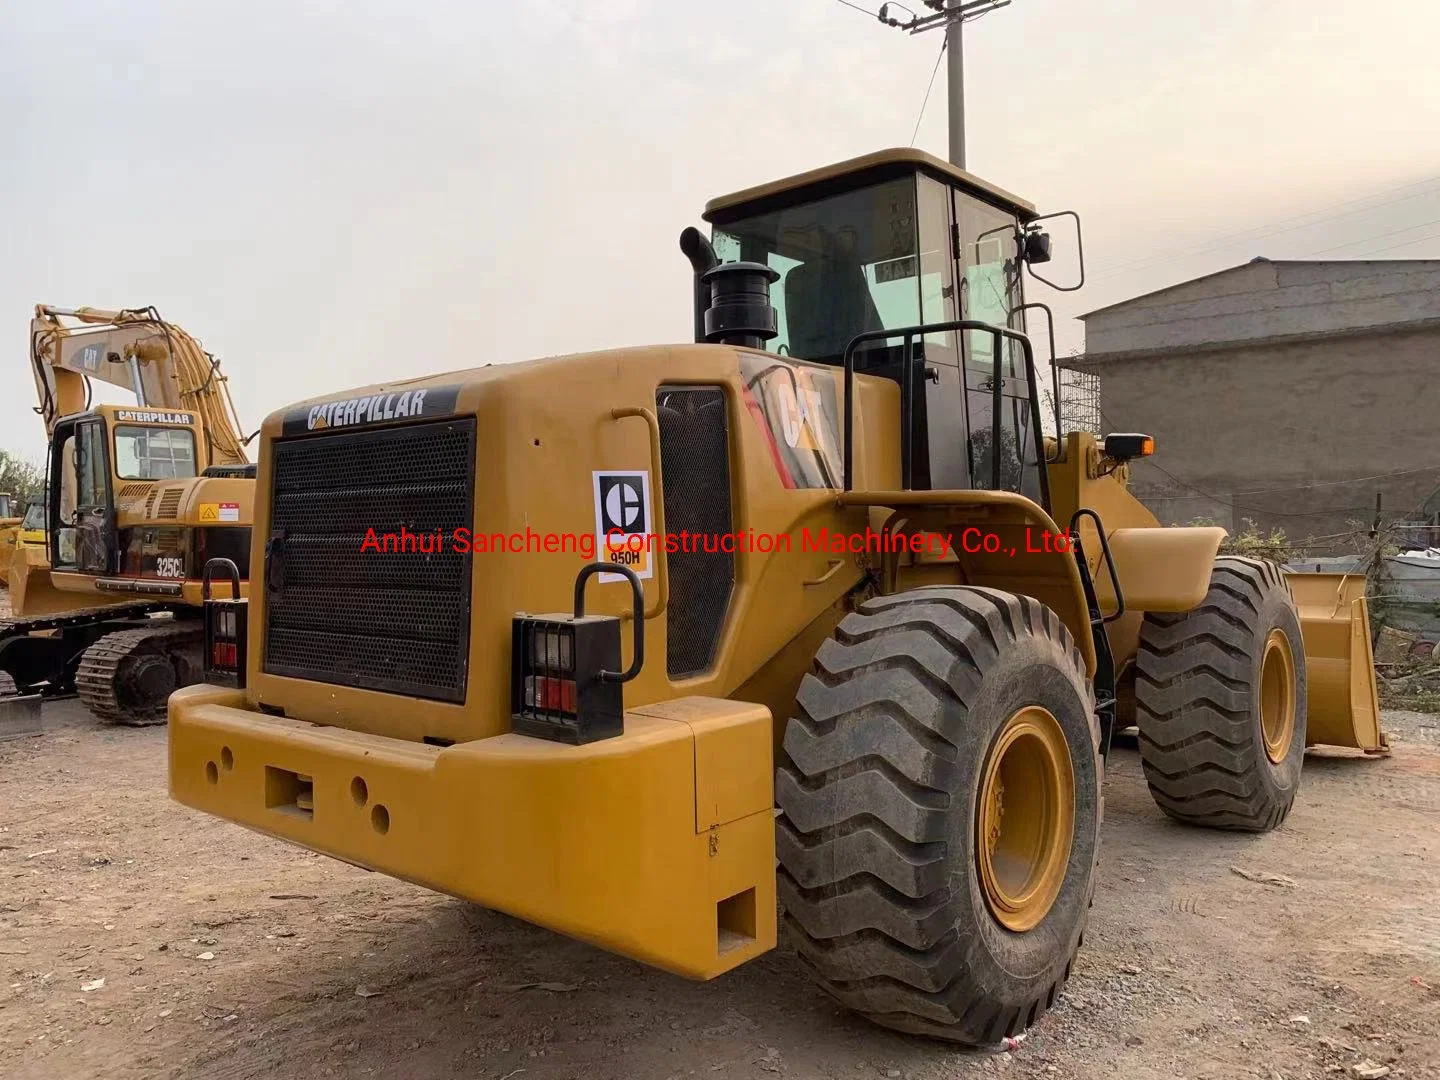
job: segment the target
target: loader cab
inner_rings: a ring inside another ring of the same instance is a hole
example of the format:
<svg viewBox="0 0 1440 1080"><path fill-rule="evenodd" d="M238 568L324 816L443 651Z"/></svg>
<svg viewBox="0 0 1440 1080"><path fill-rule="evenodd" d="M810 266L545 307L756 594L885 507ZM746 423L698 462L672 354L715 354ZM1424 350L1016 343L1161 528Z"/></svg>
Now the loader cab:
<svg viewBox="0 0 1440 1080"><path fill-rule="evenodd" d="M121 559L116 517L118 492L133 501L142 501L158 481L196 477L200 428L195 414L174 410L103 406L58 420L50 444L47 497L49 555L53 569L96 575L117 573Z"/></svg>
<svg viewBox="0 0 1440 1080"><path fill-rule="evenodd" d="M770 289L777 333L760 347L778 356L839 367L847 344L860 334L968 319L1025 331L1023 265L1048 257L1048 240L1030 226L1038 218L1034 206L918 150L890 150L713 200L705 208L718 261L759 263L779 276ZM923 334L907 358L901 335L868 341L857 348L855 371L912 383L913 417L908 438L909 487L923 490L995 487L994 455L1000 455L999 486L1041 500L1044 462L1032 373L1027 371L1020 346L979 330ZM994 423L996 378L1000 381L1001 421Z"/></svg>
<svg viewBox="0 0 1440 1080"><path fill-rule="evenodd" d="M30 503L20 526L20 530L17 540L18 545L24 547L45 547L47 525L46 516L46 504L43 500Z"/></svg>

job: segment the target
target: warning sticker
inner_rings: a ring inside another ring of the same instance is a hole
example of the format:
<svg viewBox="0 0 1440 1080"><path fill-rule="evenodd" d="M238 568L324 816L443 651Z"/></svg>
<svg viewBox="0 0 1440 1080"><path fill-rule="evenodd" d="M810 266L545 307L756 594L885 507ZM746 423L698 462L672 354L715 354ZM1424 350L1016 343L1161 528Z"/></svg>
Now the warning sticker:
<svg viewBox="0 0 1440 1080"><path fill-rule="evenodd" d="M199 521L204 522L240 522L240 504L232 502L223 503L201 503L199 509Z"/></svg>
<svg viewBox="0 0 1440 1080"><path fill-rule="evenodd" d="M641 579L653 577L655 539L652 535L651 495L648 471L597 471L593 473L597 557L599 561L616 563L630 569ZM625 581L621 575L601 574L600 582Z"/></svg>

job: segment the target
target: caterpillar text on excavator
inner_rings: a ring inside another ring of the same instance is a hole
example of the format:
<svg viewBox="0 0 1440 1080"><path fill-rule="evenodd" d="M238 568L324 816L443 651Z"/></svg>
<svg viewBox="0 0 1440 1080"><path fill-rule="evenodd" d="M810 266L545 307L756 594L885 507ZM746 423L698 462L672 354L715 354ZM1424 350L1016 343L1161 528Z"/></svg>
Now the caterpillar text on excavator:
<svg viewBox="0 0 1440 1080"><path fill-rule="evenodd" d="M38 306L30 329L30 358L49 445L44 544L19 544L7 564L12 618L0 624L0 710L38 694L78 693L92 713L109 722L135 725L163 722L169 692L200 679L200 574L205 560L221 555L247 564L254 476L220 364L182 329L162 319L154 308L114 311ZM134 406L91 405L92 380L133 391Z"/></svg>
<svg viewBox="0 0 1440 1080"><path fill-rule="evenodd" d="M1331 577L1300 608L1277 566L1218 555L1223 529L1163 527L1127 490L1128 462L1156 450L1145 434L1045 431L1024 280L1051 255L1045 220L1029 202L917 150L889 150L718 198L680 242L694 269L694 342L507 363L348 391L272 413L261 432L250 599L206 605L206 684L186 687L170 698L170 793L181 802L319 852L470 900L687 977L711 979L775 947L781 925L817 983L849 1008L891 1028L979 1044L1022 1031L1054 1002L1071 970L1093 896L1105 765L1116 728L1136 724L1147 781L1163 812L1192 824L1261 832L1281 823L1295 800L1306 745L1319 739L1381 750L1364 599Z"/></svg>

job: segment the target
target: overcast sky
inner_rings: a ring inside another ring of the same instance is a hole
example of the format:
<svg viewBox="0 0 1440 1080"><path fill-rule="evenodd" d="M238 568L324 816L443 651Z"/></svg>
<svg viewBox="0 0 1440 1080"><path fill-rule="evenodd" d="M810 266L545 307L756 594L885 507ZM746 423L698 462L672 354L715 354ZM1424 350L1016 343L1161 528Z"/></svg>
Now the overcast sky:
<svg viewBox="0 0 1440 1080"><path fill-rule="evenodd" d="M832 0L424 0L52 1L0 4L0 339L11 343L0 376L0 445L39 458L45 446L25 357L32 304L157 307L221 356L247 429L289 401L389 378L599 347L688 339L689 274L675 241L709 196L909 140L939 46L938 32L910 38ZM1092 283L1058 305L1072 315L1263 254L1272 257L1440 257L1440 96L1427 67L1440 27L1436 0L1159 0L1019 0L967 27L969 165L973 171L1047 208L1081 211ZM919 147L946 154L943 68L919 132ZM1081 346L1079 324L1066 321L1060 351Z"/></svg>

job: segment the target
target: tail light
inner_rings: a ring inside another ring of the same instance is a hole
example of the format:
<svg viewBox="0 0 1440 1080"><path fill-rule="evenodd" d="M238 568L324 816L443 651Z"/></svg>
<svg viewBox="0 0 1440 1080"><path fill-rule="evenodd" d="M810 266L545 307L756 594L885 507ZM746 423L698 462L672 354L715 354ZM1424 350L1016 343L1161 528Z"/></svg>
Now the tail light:
<svg viewBox="0 0 1440 1080"><path fill-rule="evenodd" d="M584 566L577 576L574 589L574 613L538 616L518 615L513 619L512 682L512 725L515 732L529 736L579 745L623 734L623 684L637 676L643 665L643 592L634 572L617 564L597 563ZM623 575L631 586L634 618L634 648L631 666L622 673L620 618L584 615L584 586L591 575L603 572Z"/></svg>
<svg viewBox="0 0 1440 1080"><path fill-rule="evenodd" d="M245 687L248 610L248 600L241 597L239 572L234 562L224 558L210 558L204 565L202 576L202 605L204 632L204 679L207 683L236 688ZM210 597L212 576L216 571L227 573L231 584L231 598L222 600Z"/></svg>

